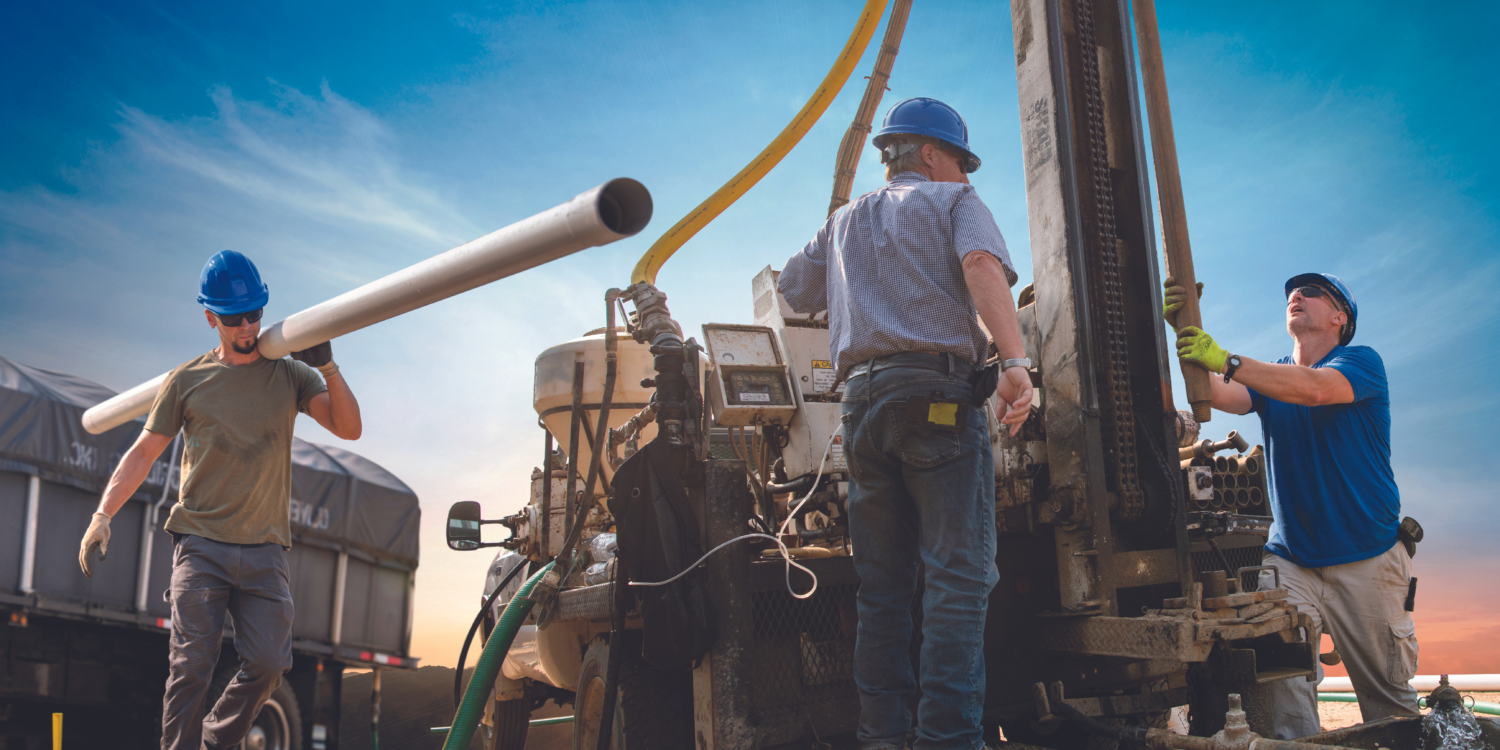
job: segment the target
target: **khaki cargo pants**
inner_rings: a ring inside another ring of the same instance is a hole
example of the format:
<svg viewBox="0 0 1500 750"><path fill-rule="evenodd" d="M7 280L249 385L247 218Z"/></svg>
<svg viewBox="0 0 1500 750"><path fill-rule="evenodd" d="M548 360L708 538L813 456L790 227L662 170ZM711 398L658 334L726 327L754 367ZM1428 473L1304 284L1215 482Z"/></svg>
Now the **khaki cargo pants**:
<svg viewBox="0 0 1500 750"><path fill-rule="evenodd" d="M180 535L175 546L169 592L172 614L169 660L170 668L163 708L162 750L216 750L234 747L244 739L263 704L281 683L283 672L292 667L291 632L294 611L289 585L289 571L284 548L274 543L243 545L224 543L193 535ZM227 612L233 615L235 649L239 656L239 668L205 718L205 700L216 670Z"/></svg>
<svg viewBox="0 0 1500 750"><path fill-rule="evenodd" d="M1308 634L1315 644L1321 632L1329 634L1349 673L1365 722L1393 716L1418 715L1417 693L1409 684L1417 669L1418 646L1413 621L1404 607L1411 570L1411 558L1399 542L1384 554L1362 561L1320 568L1305 568L1267 552L1263 564L1277 568L1282 586L1289 590L1289 601L1311 616L1317 633ZM1295 739L1320 732L1315 683L1296 678L1272 683L1269 689L1277 739ZM1267 590L1274 585L1270 571L1260 573L1259 587ZM1322 680L1322 669L1319 665L1318 682Z"/></svg>

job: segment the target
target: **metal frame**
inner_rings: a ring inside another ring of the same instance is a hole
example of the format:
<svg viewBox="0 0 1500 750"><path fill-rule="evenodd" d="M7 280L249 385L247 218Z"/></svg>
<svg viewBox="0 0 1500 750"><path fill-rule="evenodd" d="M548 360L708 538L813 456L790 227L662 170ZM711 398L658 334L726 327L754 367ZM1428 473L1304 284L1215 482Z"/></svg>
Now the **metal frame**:
<svg viewBox="0 0 1500 750"><path fill-rule="evenodd" d="M36 544L38 531L40 494L40 476L33 474L29 476L26 516L19 590L24 594L30 595L35 593L34 581Z"/></svg>

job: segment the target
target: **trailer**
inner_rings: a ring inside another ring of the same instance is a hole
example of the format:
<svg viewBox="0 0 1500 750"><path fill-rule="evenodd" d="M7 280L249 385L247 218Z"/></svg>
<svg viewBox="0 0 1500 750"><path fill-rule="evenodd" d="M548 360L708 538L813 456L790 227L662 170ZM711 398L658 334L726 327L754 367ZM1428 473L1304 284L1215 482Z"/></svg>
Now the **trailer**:
<svg viewBox="0 0 1500 750"><path fill-rule="evenodd" d="M177 497L181 435L153 466L148 478L113 519L109 555L88 579L79 569L76 549L112 470L144 426L139 419L94 436L81 428L82 413L115 393L74 375L42 370L0 356L0 622L0 747L37 747L50 733L50 713L64 713L67 747L155 748L159 745L161 708L167 672L171 609L164 597L170 576L173 539L161 526ZM294 439L291 504L293 546L288 554L295 608L292 669L256 719L247 743L258 750L331 750L338 746L341 676L345 669L416 669L418 658L409 655L420 511L414 491L378 465L348 451ZM211 694L222 690L238 666L230 617Z"/></svg>

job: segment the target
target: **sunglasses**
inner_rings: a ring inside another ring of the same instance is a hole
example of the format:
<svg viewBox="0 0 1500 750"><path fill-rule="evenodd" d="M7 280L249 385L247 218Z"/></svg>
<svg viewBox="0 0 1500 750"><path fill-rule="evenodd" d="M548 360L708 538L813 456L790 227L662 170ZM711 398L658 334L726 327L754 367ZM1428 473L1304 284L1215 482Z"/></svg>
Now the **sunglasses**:
<svg viewBox="0 0 1500 750"><path fill-rule="evenodd" d="M231 328L235 328L240 326L245 323L254 324L262 319L264 310L263 308L239 314L225 315L215 314L221 325Z"/></svg>
<svg viewBox="0 0 1500 750"><path fill-rule="evenodd" d="M1327 297L1337 311L1343 312L1344 308L1338 298L1334 296L1330 291L1320 286L1314 285L1306 285L1292 290L1292 293L1299 293L1306 299ZM1289 294L1288 299L1292 296Z"/></svg>

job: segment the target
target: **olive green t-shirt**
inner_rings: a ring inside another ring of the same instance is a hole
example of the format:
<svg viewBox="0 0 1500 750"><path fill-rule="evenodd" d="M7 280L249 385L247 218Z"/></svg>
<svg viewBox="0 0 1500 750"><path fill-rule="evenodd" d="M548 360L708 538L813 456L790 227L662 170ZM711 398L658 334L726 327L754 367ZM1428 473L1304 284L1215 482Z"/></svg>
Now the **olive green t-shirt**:
<svg viewBox="0 0 1500 750"><path fill-rule="evenodd" d="M211 351L172 370L160 389L147 420L146 430L170 436L184 430L180 499L172 508L165 529L235 544L274 542L288 548L291 544L289 516L292 439L297 412L307 412L312 398L328 389L315 369L290 359L259 359L251 364L236 366L224 364Z"/></svg>

